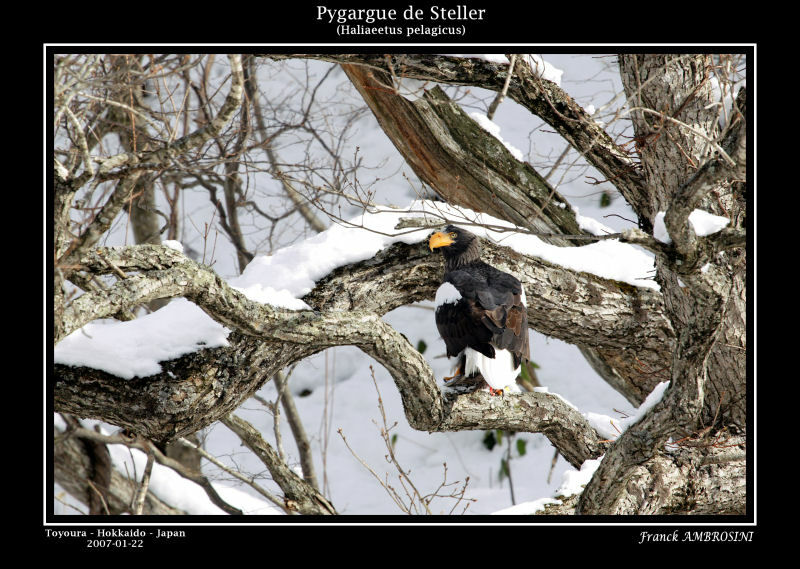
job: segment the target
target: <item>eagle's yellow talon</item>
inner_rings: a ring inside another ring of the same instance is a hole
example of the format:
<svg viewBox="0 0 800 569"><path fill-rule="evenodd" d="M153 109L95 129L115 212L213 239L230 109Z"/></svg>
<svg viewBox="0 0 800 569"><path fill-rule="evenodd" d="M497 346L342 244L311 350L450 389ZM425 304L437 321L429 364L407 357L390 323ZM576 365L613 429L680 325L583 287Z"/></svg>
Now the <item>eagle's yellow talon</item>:
<svg viewBox="0 0 800 569"><path fill-rule="evenodd" d="M447 382L453 380L453 379L461 376L462 372L461 368L458 368L455 374L451 376L443 378L444 382Z"/></svg>

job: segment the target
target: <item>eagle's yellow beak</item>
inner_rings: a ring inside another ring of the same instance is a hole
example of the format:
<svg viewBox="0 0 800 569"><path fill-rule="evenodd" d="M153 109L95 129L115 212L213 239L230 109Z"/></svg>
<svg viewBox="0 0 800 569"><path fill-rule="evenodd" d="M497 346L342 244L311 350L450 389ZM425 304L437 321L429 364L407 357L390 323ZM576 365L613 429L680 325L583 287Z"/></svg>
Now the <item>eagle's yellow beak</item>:
<svg viewBox="0 0 800 569"><path fill-rule="evenodd" d="M437 232L432 235L429 240L429 247L431 251L436 248L450 245L454 242L452 238L447 234L442 232Z"/></svg>

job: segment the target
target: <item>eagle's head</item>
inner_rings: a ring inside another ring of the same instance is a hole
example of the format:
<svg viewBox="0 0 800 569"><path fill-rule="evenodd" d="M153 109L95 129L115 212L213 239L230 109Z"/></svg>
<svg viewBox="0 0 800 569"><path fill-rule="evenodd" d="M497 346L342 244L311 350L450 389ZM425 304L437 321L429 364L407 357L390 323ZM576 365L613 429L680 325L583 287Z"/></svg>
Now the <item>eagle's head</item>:
<svg viewBox="0 0 800 569"><path fill-rule="evenodd" d="M475 235L465 230L449 224L444 231L434 233L429 240L429 247L431 251L441 247L447 265L454 267L479 260L480 256L480 250L479 241Z"/></svg>

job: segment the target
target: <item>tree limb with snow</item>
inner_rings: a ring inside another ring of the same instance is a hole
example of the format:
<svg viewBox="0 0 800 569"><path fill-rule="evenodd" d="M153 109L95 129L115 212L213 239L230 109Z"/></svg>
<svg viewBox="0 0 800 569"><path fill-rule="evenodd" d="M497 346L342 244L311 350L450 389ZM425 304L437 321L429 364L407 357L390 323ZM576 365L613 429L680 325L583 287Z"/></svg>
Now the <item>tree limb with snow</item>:
<svg viewBox="0 0 800 569"><path fill-rule="evenodd" d="M515 404L501 405L496 413L487 413L485 394L452 399L444 397L426 360L398 333L378 317L396 306L374 293L376 281L363 275L363 267L342 267L339 278L327 278L304 298L325 298L325 310L301 311L282 309L250 300L206 268L164 246L141 245L120 249L97 249L82 260L81 265L100 274L113 272L113 268L140 271L136 279L122 279L101 299L86 293L65 311L64 331L69 332L91 319L104 318L154 298L177 295L189 299L215 320L236 331L228 337L229 347L216 349L212 358L197 357L197 353L169 363L162 373L142 379L122 380L110 373L56 364L55 396L57 409L83 417L102 418L150 439L165 443L198 430L226 416L280 370L327 347L354 344L389 369L402 396L407 419L415 429L430 431L494 429L545 433L565 457L575 465L601 454L600 438L581 415L552 394L535 393L523 395ZM392 273L393 290L428 290L426 298L431 299L435 289L430 278L415 287L427 263L428 273L442 273L441 259L419 255L424 247L416 245L416 263L410 263L400 247L379 264L372 258L367 276L377 272ZM332 291L351 302L351 308L345 308ZM395 260L406 257L405 280L402 266ZM409 303L409 297L402 296L394 302ZM241 366L253 371L241 375ZM142 409L140 413L129 413L132 408ZM358 300L370 296L371 302Z"/></svg>

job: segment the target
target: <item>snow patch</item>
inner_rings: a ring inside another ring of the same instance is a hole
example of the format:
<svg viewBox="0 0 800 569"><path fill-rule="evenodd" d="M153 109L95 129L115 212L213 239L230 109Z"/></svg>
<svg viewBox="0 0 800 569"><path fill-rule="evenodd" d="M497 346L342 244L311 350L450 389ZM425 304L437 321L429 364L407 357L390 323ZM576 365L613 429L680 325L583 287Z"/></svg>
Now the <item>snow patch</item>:
<svg viewBox="0 0 800 569"><path fill-rule="evenodd" d="M150 376L162 372L159 362L174 359L201 349L228 346L227 337L231 331L210 318L202 309L184 298L174 299L161 309L131 321L96 320L75 331L58 343L54 349L54 363L98 369L125 379Z"/></svg>
<svg viewBox="0 0 800 569"><path fill-rule="evenodd" d="M533 71L544 79L551 81L557 85L561 86L561 79L563 74L563 70L557 68L543 59L539 56L535 54L528 54L526 57Z"/></svg>
<svg viewBox="0 0 800 569"><path fill-rule="evenodd" d="M706 236L718 232L727 226L731 222L728 218L715 215L700 209L694 209L688 218L696 235L701 236ZM654 227L653 234L656 239L669 245L672 241L664 222L665 212L661 211L656 214L654 222Z"/></svg>
<svg viewBox="0 0 800 569"><path fill-rule="evenodd" d="M636 411L635 413L627 417L619 419L611 417L607 415L589 412L584 414L591 426L597 430L600 435L609 439L614 439L642 418L646 412L661 400L669 384L669 380L658 384Z"/></svg>
<svg viewBox="0 0 800 569"><path fill-rule="evenodd" d="M540 511L543 511L547 505L553 504L557 505L563 503L561 500L553 498L539 498L541 499L521 503L492 513L491 515L532 515Z"/></svg>
<svg viewBox="0 0 800 569"><path fill-rule="evenodd" d="M653 233L654 238L661 242L669 244L672 240L666 228L664 220L665 212L657 212L654 222Z"/></svg>
<svg viewBox="0 0 800 569"><path fill-rule="evenodd" d="M182 253L185 251L181 242L174 240L164 240L161 244L167 247L178 251Z"/></svg>
<svg viewBox="0 0 800 569"><path fill-rule="evenodd" d="M602 236L610 234L617 233L616 231L593 218L585 216L579 214L579 208L573 205L573 209L580 229L588 232L594 235Z"/></svg>
<svg viewBox="0 0 800 569"><path fill-rule="evenodd" d="M588 459L582 463L580 470L569 470L564 472L561 485L554 495L566 498L573 495L581 493L586 484L590 481L594 473L602 461L603 455L596 459Z"/></svg>
<svg viewBox="0 0 800 569"><path fill-rule="evenodd" d="M689 221L691 222L695 232L699 236L706 236L718 232L724 228L730 223L730 219L722 216L715 215L700 209L695 209L689 216Z"/></svg>
<svg viewBox="0 0 800 569"><path fill-rule="evenodd" d="M534 392L544 393L548 393L557 397L561 399L563 402L577 411L579 409L564 397L558 393L553 392L552 394L549 390L549 387L543 386L538 387L534 387Z"/></svg>
<svg viewBox="0 0 800 569"><path fill-rule="evenodd" d="M473 112L468 114L474 120L485 130L502 143L518 161L523 161L524 157L523 153L518 149L503 139L500 135L500 127L488 118L484 113L477 112Z"/></svg>

